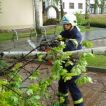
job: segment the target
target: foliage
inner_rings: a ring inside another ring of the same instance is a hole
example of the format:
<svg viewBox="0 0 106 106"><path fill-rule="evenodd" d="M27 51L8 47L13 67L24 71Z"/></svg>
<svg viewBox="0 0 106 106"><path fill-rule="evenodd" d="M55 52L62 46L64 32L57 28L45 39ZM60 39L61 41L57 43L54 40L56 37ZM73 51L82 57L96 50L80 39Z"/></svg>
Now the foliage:
<svg viewBox="0 0 106 106"><path fill-rule="evenodd" d="M53 83L55 81L60 79L60 74L64 79L64 81L66 81L70 79L74 76L78 76L80 75L79 79L76 80L76 84L80 85L85 84L89 82L92 83L92 80L88 77L86 73L87 59L88 58L92 57L92 54L90 53L85 53L79 56L80 59L77 62L70 73L65 69L63 68L62 63L64 63L67 65L65 66L72 65L73 65L73 61L72 63L71 59L73 55L71 51L65 52L63 52L65 45L62 41L58 47L55 47L53 48L49 51L48 51L46 55L42 54L40 54L37 56L40 63L36 69L32 69L34 70L28 74L25 79L23 78L22 74L19 73L24 67L26 63L25 64L19 61L19 62L14 63L13 67L10 68L6 67L12 72L7 74L8 79L5 78L0 80L0 105L3 106L43 106L45 105L41 102L44 101L51 100L52 102L49 101L49 105L54 106L59 106L59 102L55 100L49 91L49 89ZM53 67L52 65L52 67L50 73L48 77L41 78L41 74L39 68L42 63L42 61L45 59L51 59ZM23 89L23 84L26 80L33 81L33 83L31 83L24 88L26 89ZM68 61L65 63L66 59ZM3 68L2 70L4 70ZM43 55L45 56L42 56Z"/></svg>
<svg viewBox="0 0 106 106"><path fill-rule="evenodd" d="M94 27L97 27L106 28L106 15L91 15L90 18L90 25Z"/></svg>
<svg viewBox="0 0 106 106"><path fill-rule="evenodd" d="M83 41L82 44L83 46L89 48L93 47L93 43L90 41Z"/></svg>
<svg viewBox="0 0 106 106"><path fill-rule="evenodd" d="M6 31L8 32L5 31L3 32L1 32L0 35L0 41L12 40L15 39L16 41L16 36L13 36L13 33L10 31ZM29 36L33 37L36 36L36 33L33 29L31 32L27 31L23 32L18 32L19 38L31 37Z"/></svg>
<svg viewBox="0 0 106 106"><path fill-rule="evenodd" d="M97 67L102 68L106 68L106 55L95 55L94 58L91 58L87 59L88 65L89 66Z"/></svg>
<svg viewBox="0 0 106 106"><path fill-rule="evenodd" d="M79 12L75 13L76 17L77 17L77 21L78 25L83 26L81 25L86 25L87 24L87 20L86 20L84 15L81 13L77 13Z"/></svg>
<svg viewBox="0 0 106 106"><path fill-rule="evenodd" d="M59 23L60 22L56 19L52 18L49 19L45 21L47 22L44 22L44 25L55 25Z"/></svg>
<svg viewBox="0 0 106 106"><path fill-rule="evenodd" d="M57 27L48 27L46 31L47 31L47 35L52 35L54 33L58 35L59 33L60 35L60 33L63 29L63 27L59 25L55 26ZM0 33L0 41L12 40L12 33L8 32L10 33L6 32L4 33ZM86 31L90 29L87 29L83 26L79 26L81 30L81 32L85 32ZM22 33L20 37L21 38L27 37L27 35L26 37L24 33L24 36ZM33 31L32 34L32 36L35 36L36 35Z"/></svg>
<svg viewBox="0 0 106 106"><path fill-rule="evenodd" d="M0 62L0 75L2 75L6 73L6 72L1 71L6 67L9 65L5 62L5 61L1 59Z"/></svg>

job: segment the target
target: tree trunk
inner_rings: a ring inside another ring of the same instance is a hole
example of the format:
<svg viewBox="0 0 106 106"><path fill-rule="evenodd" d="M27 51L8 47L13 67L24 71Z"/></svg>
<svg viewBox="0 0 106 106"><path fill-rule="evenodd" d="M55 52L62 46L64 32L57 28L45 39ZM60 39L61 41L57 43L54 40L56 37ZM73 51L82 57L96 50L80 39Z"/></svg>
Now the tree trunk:
<svg viewBox="0 0 106 106"><path fill-rule="evenodd" d="M62 0L60 0L60 6L61 16L61 20L64 14L63 8L63 4Z"/></svg>
<svg viewBox="0 0 106 106"><path fill-rule="evenodd" d="M34 0L35 10L35 23L36 29L39 33L41 26L43 26L43 17L42 13L43 15L42 10L42 0Z"/></svg>
<svg viewBox="0 0 106 106"><path fill-rule="evenodd" d="M105 6L105 0L101 0L101 14L105 13L104 12Z"/></svg>
<svg viewBox="0 0 106 106"><path fill-rule="evenodd" d="M97 0L95 0L94 9L94 14L98 13L97 12L98 3Z"/></svg>
<svg viewBox="0 0 106 106"><path fill-rule="evenodd" d="M90 24L89 20L90 14L90 0L86 0L86 9L85 18L87 21L87 28L90 28Z"/></svg>
<svg viewBox="0 0 106 106"><path fill-rule="evenodd" d="M28 55L26 54L31 53L29 55L35 56L35 54L45 54L43 55L48 54L46 52L42 52L33 50L34 51L30 53L30 51L8 51L0 53L1 56L1 53L4 57L7 56L11 57L15 56L19 56ZM80 53L80 54L90 52L94 54L106 54L106 47L98 47L94 48L84 49L80 50L70 51L71 53L76 55Z"/></svg>

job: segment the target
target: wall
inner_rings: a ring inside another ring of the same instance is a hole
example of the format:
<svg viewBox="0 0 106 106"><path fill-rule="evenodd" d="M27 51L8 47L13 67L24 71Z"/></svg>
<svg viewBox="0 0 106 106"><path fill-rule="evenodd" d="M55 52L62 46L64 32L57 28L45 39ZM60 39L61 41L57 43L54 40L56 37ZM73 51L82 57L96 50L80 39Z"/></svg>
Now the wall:
<svg viewBox="0 0 106 106"><path fill-rule="evenodd" d="M33 5L32 0L0 0L1 1L2 13L0 15L0 29L4 29L19 28L24 28L33 27L34 20L33 17Z"/></svg>
<svg viewBox="0 0 106 106"><path fill-rule="evenodd" d="M80 12L83 14L85 13L85 0L63 0L64 3L65 1L65 7L64 11L69 13L73 13ZM69 3L74 3L74 9L69 9ZM78 3L83 3L83 9L78 9Z"/></svg>

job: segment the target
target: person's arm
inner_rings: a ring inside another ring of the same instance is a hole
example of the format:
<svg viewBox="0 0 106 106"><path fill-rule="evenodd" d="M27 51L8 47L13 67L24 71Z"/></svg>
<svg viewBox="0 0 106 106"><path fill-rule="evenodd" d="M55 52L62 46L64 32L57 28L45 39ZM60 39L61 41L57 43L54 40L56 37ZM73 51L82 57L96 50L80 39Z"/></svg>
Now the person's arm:
<svg viewBox="0 0 106 106"><path fill-rule="evenodd" d="M65 40L63 36L61 36L65 33L61 32L60 35L59 35L55 38L59 41L64 41Z"/></svg>
<svg viewBox="0 0 106 106"><path fill-rule="evenodd" d="M82 39L81 33L77 30L73 30L74 39L73 37L73 39L69 39L76 47L77 48L80 43L81 45Z"/></svg>

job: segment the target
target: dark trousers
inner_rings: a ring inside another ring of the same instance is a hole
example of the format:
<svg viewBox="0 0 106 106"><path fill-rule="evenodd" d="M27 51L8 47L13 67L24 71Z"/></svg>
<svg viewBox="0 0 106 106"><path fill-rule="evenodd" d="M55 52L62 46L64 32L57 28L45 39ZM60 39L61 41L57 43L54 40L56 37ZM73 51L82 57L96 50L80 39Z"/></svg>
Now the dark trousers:
<svg viewBox="0 0 106 106"><path fill-rule="evenodd" d="M62 76L60 79L58 83L59 83L59 85L58 89L60 93L64 94L68 93L68 89L71 94L73 101L76 101L81 99L82 97L82 95L80 91L75 82L75 80L80 76L76 76L71 79L65 82L64 83L64 79L62 79ZM83 102L76 104L73 105L76 106L84 106ZM67 66L69 67L65 67L69 72L71 70L73 66ZM68 97L65 97L65 100L64 102L68 102L66 100ZM64 68L64 65L63 66Z"/></svg>

